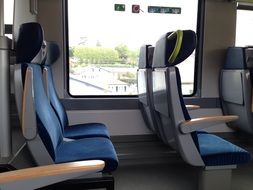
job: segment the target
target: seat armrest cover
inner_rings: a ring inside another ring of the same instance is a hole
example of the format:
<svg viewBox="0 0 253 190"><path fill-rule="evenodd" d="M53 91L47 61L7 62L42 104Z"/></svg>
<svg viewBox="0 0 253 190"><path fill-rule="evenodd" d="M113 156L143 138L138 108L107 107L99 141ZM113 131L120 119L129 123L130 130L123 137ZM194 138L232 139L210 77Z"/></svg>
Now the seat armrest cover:
<svg viewBox="0 0 253 190"><path fill-rule="evenodd" d="M200 109L200 106L198 105L186 105L187 110L193 110Z"/></svg>
<svg viewBox="0 0 253 190"><path fill-rule="evenodd" d="M28 140L34 139L36 137L37 133L37 124L35 110L34 98L33 87L33 71L31 67L28 67L26 72L25 83L23 92L22 109L22 132L24 137Z"/></svg>
<svg viewBox="0 0 253 190"><path fill-rule="evenodd" d="M230 115L226 116L214 116L199 118L192 119L187 121L183 121L180 125L179 127L181 132L184 133L189 133L206 128L219 124L230 122L235 120L239 119L239 117L235 115Z"/></svg>
<svg viewBox="0 0 253 190"><path fill-rule="evenodd" d="M32 181L33 179L51 176L61 175L73 173L81 173L79 172L88 173L93 173L97 172L102 171L105 165L104 161L98 160L93 160L91 161L82 161L59 164L58 164L43 166L36 167L24 169L17 170L8 172L0 173L0 185L6 183L11 183L17 181L27 180L31 180Z"/></svg>

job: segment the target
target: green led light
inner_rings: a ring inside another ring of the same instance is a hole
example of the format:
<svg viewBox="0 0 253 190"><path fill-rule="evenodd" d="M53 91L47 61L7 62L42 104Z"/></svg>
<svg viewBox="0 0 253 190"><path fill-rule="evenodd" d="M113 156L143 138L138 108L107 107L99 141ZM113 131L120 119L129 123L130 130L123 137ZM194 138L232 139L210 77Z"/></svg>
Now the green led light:
<svg viewBox="0 0 253 190"><path fill-rule="evenodd" d="M117 11L125 11L125 4L114 4L114 10Z"/></svg>

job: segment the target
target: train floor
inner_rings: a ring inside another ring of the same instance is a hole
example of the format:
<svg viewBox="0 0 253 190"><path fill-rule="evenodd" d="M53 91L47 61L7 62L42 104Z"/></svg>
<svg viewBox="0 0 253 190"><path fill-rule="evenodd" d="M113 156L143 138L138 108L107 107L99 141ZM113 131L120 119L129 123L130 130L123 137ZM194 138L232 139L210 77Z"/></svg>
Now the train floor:
<svg viewBox="0 0 253 190"><path fill-rule="evenodd" d="M124 166L120 167L114 174L115 180L115 190L197 190L198 186L199 170L194 167L184 164L170 164L146 165L128 166ZM243 165L238 166L238 168L233 170L232 177L232 185L231 190L253 190L253 163L249 164Z"/></svg>

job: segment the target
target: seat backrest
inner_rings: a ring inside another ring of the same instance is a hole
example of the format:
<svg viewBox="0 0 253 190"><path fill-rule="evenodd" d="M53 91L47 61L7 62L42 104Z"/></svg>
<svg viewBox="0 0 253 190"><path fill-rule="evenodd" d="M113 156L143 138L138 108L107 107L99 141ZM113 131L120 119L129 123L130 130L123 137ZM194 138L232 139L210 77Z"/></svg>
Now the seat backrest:
<svg viewBox="0 0 253 190"><path fill-rule="evenodd" d="M153 94L152 85L152 66L154 50L155 49L153 46L149 45L143 45L140 49L139 63L138 74L138 89L140 106L142 114L147 126L155 133L165 142L165 138L163 128L158 116L154 108Z"/></svg>
<svg viewBox="0 0 253 190"><path fill-rule="evenodd" d="M19 63L29 63L33 61L37 61L41 58L39 53L38 52L40 51L41 47L40 45L43 43L43 39L40 37L43 35L43 31L36 27L36 25L31 25L28 23L22 25L25 27L30 27L30 30L36 31L28 36L23 35L18 37L16 44L16 50L17 48L16 55L16 62ZM21 120L22 100L23 88L23 84L25 76L23 74L25 69L26 71L26 65L16 64L15 67L14 77L15 83L15 96L17 108L19 116L20 121ZM22 34L23 28L23 27L20 27L20 31Z"/></svg>
<svg viewBox="0 0 253 190"><path fill-rule="evenodd" d="M152 105L151 100L150 84L150 80L152 77L152 67L151 69L153 55L154 49L155 48L150 45L143 45L140 49L139 62L138 69L137 74L138 72L138 96L143 117L149 129L156 133L156 124L153 113L152 112L151 103Z"/></svg>
<svg viewBox="0 0 253 190"><path fill-rule="evenodd" d="M253 78L252 74L253 68L253 47L231 47L227 49L226 60L222 70L221 69L220 86L220 93L222 105L223 110L225 114L231 114L239 116L239 120L229 123L229 125L233 126L237 126L238 128L247 132L253 134L253 123L252 114L253 110L252 91L252 84Z"/></svg>
<svg viewBox="0 0 253 190"><path fill-rule="evenodd" d="M63 140L63 136L60 123L56 115L49 102L45 92L42 80L42 75L41 66L44 62L46 57L46 45L44 41L43 31L41 27L38 23L27 23L20 26L16 49L17 53L17 63L22 65L22 69L24 85L24 95L23 100L27 101L31 101L31 104L34 104L35 114L36 112L37 125L38 133L51 157L55 159L55 152L57 147ZM32 100L26 99L25 94L30 92L32 93ZM27 114L23 105L23 110L22 115ZM23 118L30 118L28 116L22 117ZM29 139L29 141L33 141L33 139ZM22 123L28 123L23 121L22 121ZM26 126L21 126L24 128ZM32 84L29 86L27 85Z"/></svg>
<svg viewBox="0 0 253 190"><path fill-rule="evenodd" d="M184 103L181 86L181 80L179 71L176 65L188 58L194 50L196 46L196 36L194 32L190 30L186 30L184 31L179 31L163 35L157 42L155 48L153 60L153 89L155 110L158 112L165 134L167 143L179 152L184 160L191 165L203 166L204 164L194 140L195 132L187 134L182 134L179 129L179 124L183 121L191 119Z"/></svg>
<svg viewBox="0 0 253 190"><path fill-rule="evenodd" d="M56 42L50 41L48 41L47 44L47 57L44 65L43 66L43 78L45 89L51 105L55 111L59 119L63 130L65 126L68 126L68 119L67 114L64 107L59 98L55 88L52 72L51 65L55 63L59 57L60 55L60 51L59 47Z"/></svg>

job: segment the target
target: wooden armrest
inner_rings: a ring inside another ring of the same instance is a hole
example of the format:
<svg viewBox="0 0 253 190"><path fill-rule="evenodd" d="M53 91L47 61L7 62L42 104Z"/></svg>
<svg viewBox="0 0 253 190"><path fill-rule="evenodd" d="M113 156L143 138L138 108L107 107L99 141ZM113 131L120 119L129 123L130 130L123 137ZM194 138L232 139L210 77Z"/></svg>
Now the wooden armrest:
<svg viewBox="0 0 253 190"><path fill-rule="evenodd" d="M41 178L51 176L61 175L65 174L78 173L84 172L85 173L94 173L100 171L102 171L105 165L104 161L98 160L95 160L91 161L82 161L74 162L59 164L43 166L36 167L7 172L1 173L0 174L0 184L6 183L10 183L23 180Z"/></svg>
<svg viewBox="0 0 253 190"><path fill-rule="evenodd" d="M235 115L230 115L228 116L214 116L199 118L193 119L186 121L182 122L179 127L182 133L190 133L194 131L209 127L211 127L211 126L223 123L225 123L233 121L239 119L239 116Z"/></svg>
<svg viewBox="0 0 253 190"><path fill-rule="evenodd" d="M195 110L200 108L200 106L198 105L186 105L186 108L189 110Z"/></svg>
<svg viewBox="0 0 253 190"><path fill-rule="evenodd" d="M34 99L33 84L33 71L31 67L28 67L26 72L24 88L23 92L22 109L21 117L22 129L23 137L24 135L25 139L30 140L35 138L37 134L37 126L36 115Z"/></svg>

